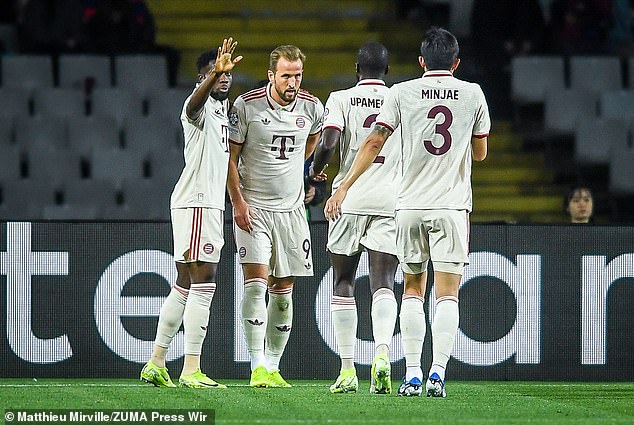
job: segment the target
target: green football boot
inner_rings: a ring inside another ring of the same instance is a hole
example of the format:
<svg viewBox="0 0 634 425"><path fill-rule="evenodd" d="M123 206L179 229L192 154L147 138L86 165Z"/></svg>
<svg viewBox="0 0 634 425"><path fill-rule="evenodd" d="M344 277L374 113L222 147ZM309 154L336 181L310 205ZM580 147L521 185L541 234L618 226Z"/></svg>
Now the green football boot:
<svg viewBox="0 0 634 425"><path fill-rule="evenodd" d="M159 367L151 361L148 361L144 366L140 374L140 380L144 382L152 384L157 387L168 388L175 388L176 386L172 381L168 373L168 369L165 367Z"/></svg>
<svg viewBox="0 0 634 425"><path fill-rule="evenodd" d="M292 387L292 385L286 382L279 372L279 370L273 370L275 371L270 371L268 375L268 387L273 388L288 388Z"/></svg>
<svg viewBox="0 0 634 425"><path fill-rule="evenodd" d="M228 388L224 385L219 383L208 377L203 373L199 370L198 370L192 374L179 377L179 385L182 387L200 389L221 389Z"/></svg>
<svg viewBox="0 0 634 425"><path fill-rule="evenodd" d="M340 374L334 384L330 386L330 392L334 394L345 393L357 393L359 384L355 368L353 368L341 370Z"/></svg>
<svg viewBox="0 0 634 425"><path fill-rule="evenodd" d="M371 371L371 377L370 394L390 394L392 390L391 383L391 364L387 354L378 354L373 361Z"/></svg>
<svg viewBox="0 0 634 425"><path fill-rule="evenodd" d="M268 371L265 366L258 366L252 371L249 386L257 388L267 388L269 385L269 375Z"/></svg>

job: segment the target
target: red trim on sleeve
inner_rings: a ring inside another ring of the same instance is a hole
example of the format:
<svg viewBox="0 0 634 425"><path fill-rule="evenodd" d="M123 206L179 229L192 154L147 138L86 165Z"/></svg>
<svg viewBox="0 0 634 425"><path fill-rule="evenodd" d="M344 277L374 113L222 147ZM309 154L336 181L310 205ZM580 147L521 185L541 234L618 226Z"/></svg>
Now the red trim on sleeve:
<svg viewBox="0 0 634 425"><path fill-rule="evenodd" d="M330 128L340 131L344 130L343 129L335 125L328 125L326 126L325 126L321 129L324 130Z"/></svg>
<svg viewBox="0 0 634 425"><path fill-rule="evenodd" d="M473 135L471 136L479 139L482 139L487 137L489 136L488 132L487 134L477 135Z"/></svg>

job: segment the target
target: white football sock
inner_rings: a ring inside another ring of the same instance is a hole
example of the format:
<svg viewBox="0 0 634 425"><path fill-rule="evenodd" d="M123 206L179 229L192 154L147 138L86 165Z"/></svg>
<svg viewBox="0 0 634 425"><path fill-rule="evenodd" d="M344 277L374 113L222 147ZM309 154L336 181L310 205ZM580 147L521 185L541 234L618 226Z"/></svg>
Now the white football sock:
<svg viewBox="0 0 634 425"><path fill-rule="evenodd" d="M216 284L212 282L210 283L191 283L190 290L183 317L183 322L185 333L185 354L192 355L200 355L202 350L202 345L206 335L210 312L210 307L216 288Z"/></svg>
<svg viewBox="0 0 634 425"><path fill-rule="evenodd" d="M458 298L453 296L445 296L436 299L436 308L432 328L433 354L432 365L430 370L430 374L437 373L444 382L446 366L451 354L459 323L459 317Z"/></svg>
<svg viewBox="0 0 634 425"><path fill-rule="evenodd" d="M248 350L251 358L251 368L252 370L259 366L265 366L264 347L264 342L266 330L267 310L265 296L267 288L267 279L254 278L245 281L244 286L244 290L241 307L241 311L243 328Z"/></svg>
<svg viewBox="0 0 634 425"><path fill-rule="evenodd" d="M423 306L424 302L424 298L420 296L410 295L403 294L400 315L400 326L404 352L406 363L406 380L408 381L415 377L419 378L422 382L422 376L421 361L422 349L426 331L426 320Z"/></svg>
<svg viewBox="0 0 634 425"><path fill-rule="evenodd" d="M336 341L341 361L341 369L349 369L354 367L354 355L358 320L356 303L354 297L333 296L330 305L332 318Z"/></svg>
<svg viewBox="0 0 634 425"><path fill-rule="evenodd" d="M280 360L288 341L292 327L293 314L292 287L279 289L268 288L269 300L267 308L268 320L266 331L265 355L267 370L279 370L279 366Z"/></svg>
<svg viewBox="0 0 634 425"><path fill-rule="evenodd" d="M388 354L395 326L397 314L397 303L393 291L387 288L381 288L376 291L373 296L371 310L373 333L375 344L375 355L382 354Z"/></svg>
<svg viewBox="0 0 634 425"><path fill-rule="evenodd" d="M189 290L176 285L174 285L161 307L154 346L154 350L152 354L151 361L160 367L165 367L165 360L166 354L173 339L181 325L183 318L183 314L188 296Z"/></svg>

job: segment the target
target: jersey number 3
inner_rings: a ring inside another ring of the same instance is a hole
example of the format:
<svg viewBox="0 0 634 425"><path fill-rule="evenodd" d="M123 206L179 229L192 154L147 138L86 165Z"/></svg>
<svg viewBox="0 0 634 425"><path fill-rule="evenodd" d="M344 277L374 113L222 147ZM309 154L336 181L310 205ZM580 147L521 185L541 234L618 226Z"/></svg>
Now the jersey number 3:
<svg viewBox="0 0 634 425"><path fill-rule="evenodd" d="M453 116L450 109L443 105L439 105L432 107L426 118L435 119L437 115L441 114L445 117L443 122L435 125L435 133L443 137L443 144L438 147L434 146L431 140L424 140L423 142L426 150L433 155L443 155L449 150L452 144L452 137L449 128L453 121Z"/></svg>

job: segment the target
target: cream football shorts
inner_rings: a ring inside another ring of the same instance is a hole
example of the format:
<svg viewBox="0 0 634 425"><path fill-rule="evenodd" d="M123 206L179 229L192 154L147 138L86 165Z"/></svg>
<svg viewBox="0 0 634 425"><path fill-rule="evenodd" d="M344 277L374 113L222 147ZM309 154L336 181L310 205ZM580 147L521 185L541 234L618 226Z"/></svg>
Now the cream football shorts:
<svg viewBox="0 0 634 425"><path fill-rule="evenodd" d="M464 210L398 210L396 214L397 234L397 254L403 271L410 274L419 274L427 270L428 260L432 260L435 271L462 274L464 266L468 264L469 218L468 212Z"/></svg>
<svg viewBox="0 0 634 425"><path fill-rule="evenodd" d="M371 215L363 215L344 213L337 220L329 222L327 248L331 253L341 255L352 256L362 251L364 247L371 250L396 255L396 225L394 217L390 217Z"/></svg>
<svg viewBox="0 0 634 425"><path fill-rule="evenodd" d="M280 278L295 276L313 276L312 251L309 228L305 214L305 210L302 206L293 211L287 212L277 212L251 207L253 215L251 221L253 229L251 233L244 231L234 224L234 230L236 246L241 264L247 263L264 264L269 265L269 273L275 277Z"/></svg>
<svg viewBox="0 0 634 425"><path fill-rule="evenodd" d="M212 263L219 263L221 250L224 245L223 228L224 215L222 209L195 207L193 208L179 208L171 209L171 214L174 248L174 258L176 262L191 262L200 261Z"/></svg>

